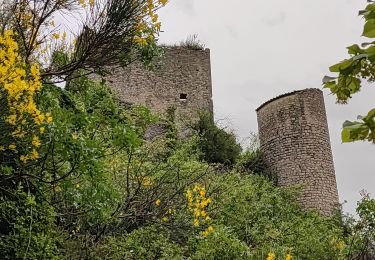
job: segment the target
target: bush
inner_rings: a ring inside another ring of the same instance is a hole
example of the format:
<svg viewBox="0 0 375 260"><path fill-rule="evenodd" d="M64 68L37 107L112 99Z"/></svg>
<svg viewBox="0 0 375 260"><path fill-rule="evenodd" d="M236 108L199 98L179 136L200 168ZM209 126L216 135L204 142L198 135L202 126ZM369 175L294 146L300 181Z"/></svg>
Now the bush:
<svg viewBox="0 0 375 260"><path fill-rule="evenodd" d="M233 133L229 133L215 125L214 121L211 115L205 114L201 115L199 120L193 127L196 131L199 137L199 140L197 145L199 150L201 151L201 159L210 163L218 163L226 165L233 165L239 156L241 152L241 146L236 142L236 138Z"/></svg>
<svg viewBox="0 0 375 260"><path fill-rule="evenodd" d="M137 260L138 259L152 260L157 259L163 259L167 260L172 259L183 259L182 252L182 248L177 244L173 242L169 239L167 234L155 226L146 226L133 231L129 234L120 236L113 237L109 236L100 244L92 254L92 259L112 259L114 260L131 259Z"/></svg>
<svg viewBox="0 0 375 260"><path fill-rule="evenodd" d="M210 234L204 239L196 239L192 242L190 242L190 246L194 251L190 259L200 260L229 259L248 259L250 254L248 246L242 241L238 239L235 235L231 234L230 230L224 226L215 226L215 231Z"/></svg>
<svg viewBox="0 0 375 260"><path fill-rule="evenodd" d="M339 241L342 237L342 231L338 225L314 212L306 212L298 205L296 201L298 195L297 191L285 189L275 187L269 180L260 176L246 175L231 172L215 178L211 185L211 189L216 191L216 195L212 196L215 203L213 206L216 210L212 217L216 222L233 230L233 234L241 241L245 242L251 250L251 254L257 259L256 256L263 255L268 251L281 252L286 253L288 249L292 249L293 255L298 259L337 259L340 252L335 246L335 241Z"/></svg>
<svg viewBox="0 0 375 260"><path fill-rule="evenodd" d="M28 193L26 188L19 185L11 194L9 189L7 195L1 193L0 200L0 245L1 259L30 259L34 260L45 259L59 259L58 244L60 238L55 223L55 215L52 207L45 202L37 199L32 195Z"/></svg>
<svg viewBox="0 0 375 260"><path fill-rule="evenodd" d="M259 149L258 149L254 151L246 151L242 154L241 155L238 161L237 165L241 171L246 172L252 173L258 175L264 175L266 171L266 167L265 163L263 159L263 156Z"/></svg>
<svg viewBox="0 0 375 260"><path fill-rule="evenodd" d="M347 247L344 243L343 245L346 255L348 259L375 259L375 199L371 198L368 193L362 192L362 198L357 204L357 208L356 210L359 218L357 220L351 216L347 215L343 216L341 224L344 231L346 235L345 238Z"/></svg>

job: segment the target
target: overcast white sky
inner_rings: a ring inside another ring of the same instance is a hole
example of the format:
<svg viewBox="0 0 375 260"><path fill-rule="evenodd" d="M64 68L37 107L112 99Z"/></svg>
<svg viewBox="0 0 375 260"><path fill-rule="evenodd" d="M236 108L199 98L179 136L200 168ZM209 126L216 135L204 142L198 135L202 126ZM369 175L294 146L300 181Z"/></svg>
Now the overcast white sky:
<svg viewBox="0 0 375 260"><path fill-rule="evenodd" d="M365 0L267 0L233 0L229 1L217 0L172 0L160 13L164 31L161 36L161 43L176 43L193 34L198 34L199 38L211 51L211 64L213 84L213 100L216 119L227 119L240 138L246 138L250 132L257 132L257 125L255 109L262 103L275 96L294 90L314 87L321 88L321 80L328 72L329 66L347 57L345 48L353 43L367 40L360 37L364 21L356 14L367 5ZM347 119L355 119L357 115L366 113L370 108L374 108L375 88L371 86L365 88L345 106L335 104L335 100L328 90L324 90L328 119L339 193L341 202L348 201L344 206L345 210L353 213L356 206L356 201L360 199L359 191L365 189L375 197L375 145L367 143L342 144L340 140L341 124Z"/></svg>

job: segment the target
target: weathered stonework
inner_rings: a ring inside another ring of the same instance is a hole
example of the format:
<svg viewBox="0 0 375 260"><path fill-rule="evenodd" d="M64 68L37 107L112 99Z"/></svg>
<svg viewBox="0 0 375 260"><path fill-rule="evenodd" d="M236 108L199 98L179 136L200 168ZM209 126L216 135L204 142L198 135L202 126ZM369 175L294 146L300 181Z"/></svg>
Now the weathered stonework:
<svg viewBox="0 0 375 260"><path fill-rule="evenodd" d="M213 113L210 59L210 53L209 49L201 50L195 50L179 47L165 47L165 55L156 67L154 71L147 70L141 63L135 63L125 68L120 68L113 70L111 76L106 77L107 83L118 96L123 103L146 105L151 108L154 112L164 113L170 108L175 108L175 119L178 126L182 127L187 125L198 118L198 112L205 112Z"/></svg>
<svg viewBox="0 0 375 260"><path fill-rule="evenodd" d="M259 107L257 111L260 145L269 171L276 174L279 186L302 185L303 193L300 199L301 205L308 209L319 209L324 215L329 215L338 203L338 195L328 129L323 95L321 90L316 89L306 89L282 95L270 100Z"/></svg>

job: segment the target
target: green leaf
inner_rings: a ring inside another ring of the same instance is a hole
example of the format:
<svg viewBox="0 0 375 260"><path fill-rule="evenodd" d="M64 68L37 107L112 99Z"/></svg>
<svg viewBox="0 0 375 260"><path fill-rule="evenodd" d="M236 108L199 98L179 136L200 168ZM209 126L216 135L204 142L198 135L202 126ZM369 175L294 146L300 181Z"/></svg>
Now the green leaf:
<svg viewBox="0 0 375 260"><path fill-rule="evenodd" d="M366 58L368 58L368 55L366 54L360 54L358 55L357 55L352 58L353 60L354 61Z"/></svg>
<svg viewBox="0 0 375 260"><path fill-rule="evenodd" d="M355 45L352 45L348 47L347 47L349 55L350 54L355 55L363 53L363 51L357 44L353 44Z"/></svg>
<svg viewBox="0 0 375 260"><path fill-rule="evenodd" d="M369 48L365 49L365 53L369 55L370 56L371 56L375 55L375 46L370 46L372 47L367 47Z"/></svg>
<svg viewBox="0 0 375 260"><path fill-rule="evenodd" d="M372 12L365 10L360 10L358 13L358 15L363 16L370 14Z"/></svg>
<svg viewBox="0 0 375 260"><path fill-rule="evenodd" d="M351 142L355 141L350 138L350 130L349 130L345 128L343 128L341 134L341 138L343 143Z"/></svg>
<svg viewBox="0 0 375 260"><path fill-rule="evenodd" d="M329 70L332 72L340 72L348 68L352 65L352 59L347 59L343 61L341 61L341 62L330 67Z"/></svg>
<svg viewBox="0 0 375 260"><path fill-rule="evenodd" d="M360 88L360 84L361 82L358 78L352 77L348 86L349 90L350 88L351 93L353 93L358 92Z"/></svg>
<svg viewBox="0 0 375 260"><path fill-rule="evenodd" d="M362 35L366 37L373 38L375 38L375 19L369 19L365 24L364 29Z"/></svg>
<svg viewBox="0 0 375 260"><path fill-rule="evenodd" d="M345 121L343 125L342 133L341 134L342 142L346 143L347 142L351 142L360 140L364 140L368 138L370 130L368 126L364 123L358 122L357 121L353 122L349 121Z"/></svg>
<svg viewBox="0 0 375 260"><path fill-rule="evenodd" d="M26 199L26 205L31 205L29 206L36 205L35 197L31 195L28 195Z"/></svg>
<svg viewBox="0 0 375 260"><path fill-rule="evenodd" d="M346 120L343 124L343 128L345 128L356 124L359 122L353 122Z"/></svg>
<svg viewBox="0 0 375 260"><path fill-rule="evenodd" d="M339 72L339 70L341 63L340 63L333 65L330 67L329 68L330 72Z"/></svg>
<svg viewBox="0 0 375 260"><path fill-rule="evenodd" d="M374 130L375 128L375 124L374 120L375 114L375 109L371 109L373 110L370 110L366 116L362 119L366 124L369 129Z"/></svg>
<svg viewBox="0 0 375 260"><path fill-rule="evenodd" d="M375 44L375 42L363 42L365 43L361 43L361 47L364 48L370 45L371 45Z"/></svg>
<svg viewBox="0 0 375 260"><path fill-rule="evenodd" d="M334 81L336 78L337 77L324 76L324 79L323 77L322 81L324 84L327 83Z"/></svg>
<svg viewBox="0 0 375 260"><path fill-rule="evenodd" d="M365 9L365 11L375 11L375 5L373 2L372 4L368 4Z"/></svg>
<svg viewBox="0 0 375 260"><path fill-rule="evenodd" d="M324 83L324 86L322 87L330 89L331 92L334 93L335 93L335 89L337 88L337 85L335 81L331 81L331 82Z"/></svg>
<svg viewBox="0 0 375 260"><path fill-rule="evenodd" d="M10 166L2 165L0 168L0 173L5 175L9 175L13 174L13 168Z"/></svg>
<svg viewBox="0 0 375 260"><path fill-rule="evenodd" d="M366 116L366 118L374 118L375 116L375 109L371 109L373 110L370 110Z"/></svg>

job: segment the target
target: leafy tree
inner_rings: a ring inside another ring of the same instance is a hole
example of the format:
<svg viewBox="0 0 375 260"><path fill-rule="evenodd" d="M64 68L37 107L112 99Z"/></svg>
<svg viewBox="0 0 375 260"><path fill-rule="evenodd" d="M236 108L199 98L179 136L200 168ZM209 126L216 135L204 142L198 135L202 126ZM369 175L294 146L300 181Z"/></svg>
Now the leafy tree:
<svg viewBox="0 0 375 260"><path fill-rule="evenodd" d="M264 160L263 155L260 150L260 145L258 135L252 133L250 137L249 147L243 152L242 152L237 161L236 165L237 169L241 172L246 172L257 175L261 175L265 176L271 180L277 182L276 176L266 171L267 169L266 164Z"/></svg>
<svg viewBox="0 0 375 260"><path fill-rule="evenodd" d="M369 196L370 195L362 191L362 198L357 204L357 208L356 210L359 218L357 219L347 215L343 216L341 225L345 231L346 235L345 237L347 246L346 245L345 252L349 260L350 259L373 259L375 256L375 200Z"/></svg>
<svg viewBox="0 0 375 260"><path fill-rule="evenodd" d="M184 259L182 247L170 239L165 231L159 227L155 226L144 226L128 234L114 237L109 236L105 238L105 241L92 253L92 259L166 259Z"/></svg>
<svg viewBox="0 0 375 260"><path fill-rule="evenodd" d="M69 241L78 233L84 233L79 237L84 243L83 250L99 239L119 206L122 198L107 168L109 155L115 154L125 149L134 150L142 144L143 123L148 123L147 111L137 116L139 120L134 122L135 113L124 113L114 102L108 91L101 85L88 81L85 74L105 72L105 65L116 66L125 65L136 59L148 62L158 53L155 43L161 26L155 11L168 1L154 1L100 0L96 1L56 0L35 1L31 0L12 0L2 4L0 10L0 195L0 224L0 249L5 259L52 259L61 257L62 241ZM60 30L54 19L58 15L74 15L74 11L81 14L83 25L73 41L68 41L67 34ZM79 86L71 91L61 89L52 84L67 80L72 85Z"/></svg>
<svg viewBox="0 0 375 260"><path fill-rule="evenodd" d="M199 150L201 151L201 159L202 159L210 163L218 163L226 165L233 165L240 154L241 150L241 146L237 143L235 134L226 132L224 129L217 127L211 115L207 114L201 114L199 120L193 127L196 131L199 137L199 140L197 145Z"/></svg>
<svg viewBox="0 0 375 260"><path fill-rule="evenodd" d="M337 103L346 103L352 96L354 94L360 91L362 87L362 80L366 80L369 82L374 82L375 78L375 41L370 42L365 42L360 45L355 44L346 48L350 57L330 67L329 70L334 73L339 73L336 77L325 76L323 79L324 87L329 89L337 98ZM359 140L366 140L375 142L375 109L373 109L368 112L366 116L358 116L358 121L344 121L341 137L343 142L351 142ZM364 18L365 22L362 36L372 39L375 38L375 3L371 3L374 1L367 1L370 2L365 9L358 13Z"/></svg>
<svg viewBox="0 0 375 260"><path fill-rule="evenodd" d="M148 64L155 55L160 55L160 50L156 46L155 40L160 30L161 25L155 12L159 8L167 3L167 0L138 0L134 1L122 0L49 0L38 1L34 0L9 0L0 10L1 32L12 30L16 32L20 53L26 63L38 60L41 66L41 76L44 82L62 82L85 74L96 73L102 74L108 72L105 68L117 66L125 66L135 60L141 60ZM67 18L81 25L72 41L66 32L61 30L55 20L57 16L68 16Z"/></svg>

